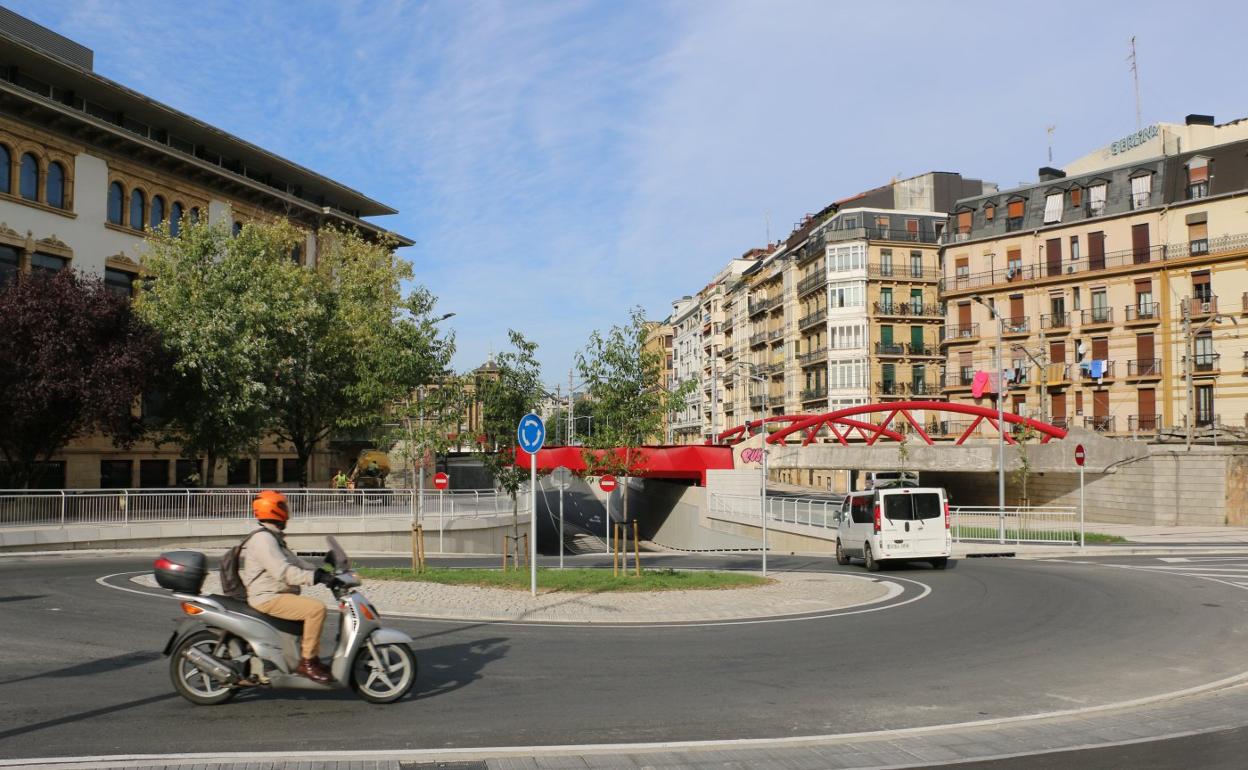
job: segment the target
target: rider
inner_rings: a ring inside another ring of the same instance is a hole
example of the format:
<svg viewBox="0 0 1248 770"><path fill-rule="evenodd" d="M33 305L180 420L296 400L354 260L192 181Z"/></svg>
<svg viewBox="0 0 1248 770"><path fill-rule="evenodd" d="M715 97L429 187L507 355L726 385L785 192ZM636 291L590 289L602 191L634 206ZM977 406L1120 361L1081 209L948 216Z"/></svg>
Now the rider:
<svg viewBox="0 0 1248 770"><path fill-rule="evenodd" d="M255 609L278 618L303 622L301 661L296 673L322 684L334 682L331 672L318 657L320 638L326 615L326 607L320 600L300 595L300 587L317 584L332 585L336 580L332 574L298 558L286 545L283 533L290 515L287 497L278 491L264 490L256 496L252 504L254 514L264 531L273 536L267 537L260 533L248 539L240 554L239 575L247 591L247 603Z"/></svg>

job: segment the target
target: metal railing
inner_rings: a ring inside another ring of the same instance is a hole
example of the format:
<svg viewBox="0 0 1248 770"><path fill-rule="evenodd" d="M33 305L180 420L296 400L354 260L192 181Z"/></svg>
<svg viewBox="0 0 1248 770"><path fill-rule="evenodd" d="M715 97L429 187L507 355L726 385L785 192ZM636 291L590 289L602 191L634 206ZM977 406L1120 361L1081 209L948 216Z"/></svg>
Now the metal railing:
<svg viewBox="0 0 1248 770"><path fill-rule="evenodd" d="M1096 432L1105 432L1110 433L1115 432L1115 416L1084 416L1084 425L1085 429L1092 430Z"/></svg>
<svg viewBox="0 0 1248 770"><path fill-rule="evenodd" d="M827 348L820 348L817 350L808 352L800 355L799 360L800 365L805 366L820 362L827 359L828 353Z"/></svg>
<svg viewBox="0 0 1248 770"><path fill-rule="evenodd" d="M119 526L132 524L221 520L248 520L252 518L251 503L258 490L234 488L212 489L0 490L0 527L22 527L84 525ZM335 490L284 489L294 519L383 518L412 518L421 507L417 489L376 489ZM423 498L425 516L436 515L441 494L441 509L444 517L474 517L511 512L511 497L494 490L425 490ZM527 495L518 499L522 513L527 511Z"/></svg>
<svg viewBox="0 0 1248 770"><path fill-rule="evenodd" d="M905 346L901 343L897 343L875 342L875 351L877 355L901 356L905 354Z"/></svg>
<svg viewBox="0 0 1248 770"><path fill-rule="evenodd" d="M1081 326L1090 326L1112 324L1113 318L1112 307L1106 306L1097 306L1089 309L1085 309L1081 311Z"/></svg>
<svg viewBox="0 0 1248 770"><path fill-rule="evenodd" d="M1005 542L1020 544L1052 544L1075 545L1079 542L1080 522L1077 508L1072 506L1036 506L1000 508L996 506L959 506L950 508L950 527L954 542L970 541Z"/></svg>
<svg viewBox="0 0 1248 770"><path fill-rule="evenodd" d="M830 530L825 537L835 539L836 519L841 504L837 501L826 499L767 497L766 504L768 521L810 526ZM708 502L708 512L733 515L761 522L763 504L759 495L735 495L711 493Z"/></svg>
<svg viewBox="0 0 1248 770"><path fill-rule="evenodd" d="M971 339L979 337L979 323L972 323L964 325L949 325L945 327L944 336L944 341L949 341L961 339Z"/></svg>
<svg viewBox="0 0 1248 770"><path fill-rule="evenodd" d="M934 281L941 279L941 273L939 269L923 267L917 268L904 264L867 264L867 275L872 278L890 278L902 280L929 280Z"/></svg>
<svg viewBox="0 0 1248 770"><path fill-rule="evenodd" d="M933 304L903 300L896 302L873 302L873 312L878 315L910 317L943 317L944 313L942 308L937 304Z"/></svg>
<svg viewBox="0 0 1248 770"><path fill-rule="evenodd" d="M827 276L821 267L818 273L808 276L800 280L797 285L797 294L801 296L827 283Z"/></svg>
<svg viewBox="0 0 1248 770"><path fill-rule="evenodd" d="M804 329L815 324L822 322L827 318L827 309L820 309L801 318L798 324L799 329Z"/></svg>
<svg viewBox="0 0 1248 770"><path fill-rule="evenodd" d="M1006 335L1029 333L1030 329L1029 317L1025 316L1016 316L1012 317L1004 317L1001 319L1002 325L1002 333Z"/></svg>
<svg viewBox="0 0 1248 770"><path fill-rule="evenodd" d="M912 230L893 228L869 226L860 227L824 230L824 236L827 241L866 240L882 240L934 244L938 243L939 235L933 230L926 229Z"/></svg>
<svg viewBox="0 0 1248 770"><path fill-rule="evenodd" d="M826 387L821 387L817 388L805 389L801 392L801 399L804 403L806 401L818 400L826 398L828 392Z"/></svg>
<svg viewBox="0 0 1248 770"><path fill-rule="evenodd" d="M1145 432L1150 433L1156 432L1161 424L1161 415L1158 414L1154 415L1132 415L1128 417L1128 428L1131 433Z"/></svg>
<svg viewBox="0 0 1248 770"><path fill-rule="evenodd" d="M1161 376L1161 359L1138 359L1128 361L1128 377L1157 377Z"/></svg>
<svg viewBox="0 0 1248 770"><path fill-rule="evenodd" d="M1160 308L1159 303L1153 302L1138 302L1134 304L1126 305L1124 309L1126 322L1160 321Z"/></svg>
<svg viewBox="0 0 1248 770"><path fill-rule="evenodd" d="M1196 353L1193 358L1193 370L1198 373L1207 373L1220 371L1220 353Z"/></svg>
<svg viewBox="0 0 1248 770"><path fill-rule="evenodd" d="M1040 329L1045 330L1068 329L1070 328L1069 318L1070 314L1065 312L1040 316Z"/></svg>
<svg viewBox="0 0 1248 770"><path fill-rule="evenodd" d="M1218 297L1215 295L1203 297L1191 297L1183 299L1181 307L1183 312L1187 313L1190 317L1197 318L1212 315L1218 313Z"/></svg>
<svg viewBox="0 0 1248 770"><path fill-rule="evenodd" d="M752 335L749 340L749 346L752 348L765 344L767 341L767 333L764 331Z"/></svg>
<svg viewBox="0 0 1248 770"><path fill-rule="evenodd" d="M1115 364L1117 362L1110 360L1104 360L1101 371L1099 376L1093 376L1091 362L1087 361L1080 362L1077 367L1079 371L1079 377L1081 381L1096 381L1108 379L1113 379L1116 377Z"/></svg>
<svg viewBox="0 0 1248 770"><path fill-rule="evenodd" d="M943 355L936 346L922 344L906 343L908 355L916 357L943 357Z"/></svg>

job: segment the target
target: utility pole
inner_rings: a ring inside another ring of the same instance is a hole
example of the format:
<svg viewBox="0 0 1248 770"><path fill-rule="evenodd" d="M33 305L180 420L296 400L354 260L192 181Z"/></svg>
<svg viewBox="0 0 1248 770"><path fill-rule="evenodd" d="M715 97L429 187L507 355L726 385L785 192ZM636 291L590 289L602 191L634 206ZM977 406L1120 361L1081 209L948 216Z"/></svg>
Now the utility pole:
<svg viewBox="0 0 1248 770"><path fill-rule="evenodd" d="M1134 35L1129 40L1130 53L1128 57L1129 67L1133 77L1135 102L1136 119L1137 131L1142 127L1142 118L1140 92L1136 47L1136 39Z"/></svg>
<svg viewBox="0 0 1248 770"><path fill-rule="evenodd" d="M1021 345L1013 345L1012 349L1023 353L1039 370L1039 375L1037 379L1040 422L1047 422L1047 411L1045 396L1045 390L1047 386L1047 376L1048 352L1041 346L1038 358Z"/></svg>
<svg viewBox="0 0 1248 770"><path fill-rule="evenodd" d="M1186 448L1190 450L1193 440L1195 417L1195 399L1193 375L1194 369L1194 347L1195 339L1201 332L1224 319L1229 320L1237 327L1239 322L1232 316L1215 313L1194 329L1191 323L1191 303L1202 301L1198 298L1194 297L1182 302L1182 310L1185 345L1184 367L1187 399L1186 428ZM1215 424L1213 431L1216 443L1217 428Z"/></svg>
<svg viewBox="0 0 1248 770"><path fill-rule="evenodd" d="M571 446L575 441L574 437L575 433L574 410L575 395L573 388L573 370L569 369L568 381L569 385L568 414L568 442Z"/></svg>

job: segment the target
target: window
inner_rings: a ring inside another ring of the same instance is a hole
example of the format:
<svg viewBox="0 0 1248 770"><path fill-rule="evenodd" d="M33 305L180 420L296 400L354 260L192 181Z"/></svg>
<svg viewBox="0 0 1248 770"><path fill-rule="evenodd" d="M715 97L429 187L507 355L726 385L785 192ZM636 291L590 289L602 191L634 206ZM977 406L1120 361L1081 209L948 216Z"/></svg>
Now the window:
<svg viewBox="0 0 1248 770"><path fill-rule="evenodd" d="M1059 294L1050 296L1050 310L1054 326L1060 321L1064 322L1065 310L1065 297Z"/></svg>
<svg viewBox="0 0 1248 770"><path fill-rule="evenodd" d="M57 208L65 208L65 188L64 167L58 162L52 162L48 168L45 195L47 204Z"/></svg>
<svg viewBox="0 0 1248 770"><path fill-rule="evenodd" d="M922 252L912 250L910 253L910 267L911 277L919 278L923 277Z"/></svg>
<svg viewBox="0 0 1248 770"><path fill-rule="evenodd" d="M923 289L911 289L909 305L911 314L917 316L923 313Z"/></svg>
<svg viewBox="0 0 1248 770"><path fill-rule="evenodd" d="M1047 194L1043 222L1046 224L1056 223L1061 221L1061 217L1063 205L1063 193L1059 192Z"/></svg>
<svg viewBox="0 0 1248 770"><path fill-rule="evenodd" d="M973 212L969 210L958 212L957 217L956 232L962 236L969 236L972 228L972 220Z"/></svg>
<svg viewBox="0 0 1248 770"><path fill-rule="evenodd" d="M1007 280L1019 280L1022 276L1022 258L1020 249L1011 249L1007 251Z"/></svg>
<svg viewBox="0 0 1248 770"><path fill-rule="evenodd" d="M858 307L863 306L863 283L851 282L833 284L829 287L830 307L835 308Z"/></svg>
<svg viewBox="0 0 1248 770"><path fill-rule="evenodd" d="M190 211L190 221L193 223L198 223L200 218L200 211L198 207L192 207Z"/></svg>
<svg viewBox="0 0 1248 770"><path fill-rule="evenodd" d="M69 260L63 257L36 252L31 255L30 264L33 273L43 273L49 275L55 274L65 268L68 264Z"/></svg>
<svg viewBox="0 0 1248 770"><path fill-rule="evenodd" d="M175 461L175 483L180 486L192 488L204 486L203 473L203 464L202 460L183 458Z"/></svg>
<svg viewBox="0 0 1248 770"><path fill-rule="evenodd" d="M1190 255L1202 255L1208 253L1208 233L1207 222L1188 223L1188 236Z"/></svg>
<svg viewBox="0 0 1248 770"><path fill-rule="evenodd" d="M145 196L142 190L136 189L131 192L130 201L130 213L129 224L131 228L138 230L142 230L145 224L146 202Z"/></svg>
<svg viewBox="0 0 1248 770"><path fill-rule="evenodd" d="M164 220L165 214L165 201L162 196L157 195L152 197L150 215L150 226L154 229L158 228Z"/></svg>
<svg viewBox="0 0 1248 770"><path fill-rule="evenodd" d="M122 489L131 488L133 460L100 460L100 489Z"/></svg>
<svg viewBox="0 0 1248 770"><path fill-rule="evenodd" d="M869 524L873 522L873 516L872 495L860 495L849 498L850 513L853 523L860 524Z"/></svg>
<svg viewBox="0 0 1248 770"><path fill-rule="evenodd" d="M1142 175L1131 178L1131 207L1133 210L1143 208L1148 206L1151 193L1151 174L1142 174Z"/></svg>
<svg viewBox="0 0 1248 770"><path fill-rule="evenodd" d="M227 471L227 485L249 485L251 482L251 459L236 459L229 461Z"/></svg>
<svg viewBox="0 0 1248 770"><path fill-rule="evenodd" d="M123 221L124 190L120 182L113 181L109 186L107 208L107 221L116 225L121 225Z"/></svg>
<svg viewBox="0 0 1248 770"><path fill-rule="evenodd" d="M111 268L106 268L104 282L106 288L110 291L120 296L129 297L132 295L134 276L132 273Z"/></svg>
<svg viewBox="0 0 1248 770"><path fill-rule="evenodd" d="M889 287L881 288L880 299L881 313L890 314L893 312L893 290Z"/></svg>
<svg viewBox="0 0 1248 770"><path fill-rule="evenodd" d="M1102 183L1089 187L1088 214L1091 216L1099 216L1104 214L1107 197L1107 185Z"/></svg>
<svg viewBox="0 0 1248 770"><path fill-rule="evenodd" d="M258 465L259 476L258 481L261 485L278 483L278 458L260 458Z"/></svg>
<svg viewBox="0 0 1248 770"><path fill-rule="evenodd" d="M1094 323L1105 323L1109 318L1109 310L1107 292L1103 289L1098 290L1093 290L1091 294L1091 318Z"/></svg>
<svg viewBox="0 0 1248 770"><path fill-rule="evenodd" d="M1212 425L1215 419L1214 400L1214 393L1212 385L1203 385L1195 387L1196 403L1196 426L1205 426Z"/></svg>
<svg viewBox="0 0 1248 770"><path fill-rule="evenodd" d="M891 249L881 249L881 275L886 276L893 276L893 255Z"/></svg>
<svg viewBox="0 0 1248 770"><path fill-rule="evenodd" d="M140 475L139 484L141 488L169 487L168 475L169 469L169 460L152 459L152 460L140 460Z"/></svg>
<svg viewBox="0 0 1248 770"><path fill-rule="evenodd" d="M233 222L232 230L232 234L236 237L241 234L243 227L242 222L237 220Z"/></svg>
<svg viewBox="0 0 1248 770"><path fill-rule="evenodd" d="M1209 176L1208 159L1197 155L1190 160L1187 169L1187 186L1186 195L1187 199L1198 199L1208 196L1208 182Z"/></svg>
<svg viewBox="0 0 1248 770"><path fill-rule="evenodd" d="M4 145L0 145L0 192L6 193L10 193L11 155L8 147Z"/></svg>
<svg viewBox="0 0 1248 770"><path fill-rule="evenodd" d="M1071 209L1080 207L1082 200L1082 188L1078 187L1074 187L1069 192Z"/></svg>
<svg viewBox="0 0 1248 770"><path fill-rule="evenodd" d="M959 282L963 281L969 278L969 257L958 257L955 261L955 276Z"/></svg>
<svg viewBox="0 0 1248 770"><path fill-rule="evenodd" d="M1212 296L1211 283L1211 274L1209 270L1194 272L1192 275L1192 282L1193 296L1199 301L1203 303L1207 303L1211 301Z"/></svg>
<svg viewBox="0 0 1248 770"><path fill-rule="evenodd" d="M1008 202L1007 209L1007 231L1016 231L1022 229L1025 210L1025 200L1020 199Z"/></svg>
<svg viewBox="0 0 1248 770"><path fill-rule="evenodd" d="M1072 306L1073 310L1081 310L1081 292L1079 287L1072 287Z"/></svg>
<svg viewBox="0 0 1248 770"><path fill-rule="evenodd" d="M171 236L176 237L180 234L180 228L184 210L181 202L175 201L172 205L171 209L169 231Z"/></svg>
<svg viewBox="0 0 1248 770"><path fill-rule="evenodd" d="M988 203L984 207L984 217L986 222L990 222L994 221L996 204Z"/></svg>
<svg viewBox="0 0 1248 770"><path fill-rule="evenodd" d="M299 467L297 458L282 458L282 480L287 483L291 482L295 482L299 480Z"/></svg>
<svg viewBox="0 0 1248 770"><path fill-rule="evenodd" d="M1135 285L1135 295L1136 299L1135 310L1138 318L1143 319L1147 319L1155 317L1155 310L1153 300L1151 279L1146 278L1136 280Z"/></svg>
<svg viewBox="0 0 1248 770"><path fill-rule="evenodd" d="M15 248L8 246L0 245L0 286L6 285L15 280L20 270L20 263L19 252Z"/></svg>
<svg viewBox="0 0 1248 770"><path fill-rule="evenodd" d="M916 494L900 493L895 493L883 496L883 512L885 517L892 521L904 521L937 519L944 515L939 493L920 493Z"/></svg>
<svg viewBox="0 0 1248 770"><path fill-rule="evenodd" d="M20 196L26 200L37 201L38 197L38 184L39 178L38 161L32 153L27 153L22 156L20 169L19 186Z"/></svg>
<svg viewBox="0 0 1248 770"><path fill-rule="evenodd" d="M1070 236L1070 255L1071 261L1079 261L1081 254L1080 241L1078 236Z"/></svg>

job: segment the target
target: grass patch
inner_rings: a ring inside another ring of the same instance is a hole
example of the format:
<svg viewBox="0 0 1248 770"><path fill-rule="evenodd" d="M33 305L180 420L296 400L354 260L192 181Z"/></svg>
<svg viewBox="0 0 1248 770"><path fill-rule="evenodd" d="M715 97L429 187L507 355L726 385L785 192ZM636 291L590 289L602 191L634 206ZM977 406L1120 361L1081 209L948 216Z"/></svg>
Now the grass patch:
<svg viewBox="0 0 1248 770"><path fill-rule="evenodd" d="M998 529L994 527L963 526L953 528L953 535L964 539L985 540L998 540ZM1022 540L1039 539L1060 541L1070 537L1069 531L1040 531L1028 530L1021 533ZM1111 544L1128 542L1124 537L1095 532L1085 532L1085 544ZM1017 530L1005 529L1005 541L1012 541L1021 536ZM1075 532L1074 542L1078 542L1078 536Z"/></svg>
<svg viewBox="0 0 1248 770"><path fill-rule="evenodd" d="M659 570L643 570L639 578L630 571L627 575L614 576L611 571L600 569L567 569L563 570L539 568L537 572L538 588L544 592L601 593L619 591L629 592L685 590L711 590L761 586L773 581L755 575L731 572ZM530 590L530 572L526 570L506 570L431 567L419 573L407 568L360 568L355 571L368 579L428 582L449 585L462 585L525 590Z"/></svg>

